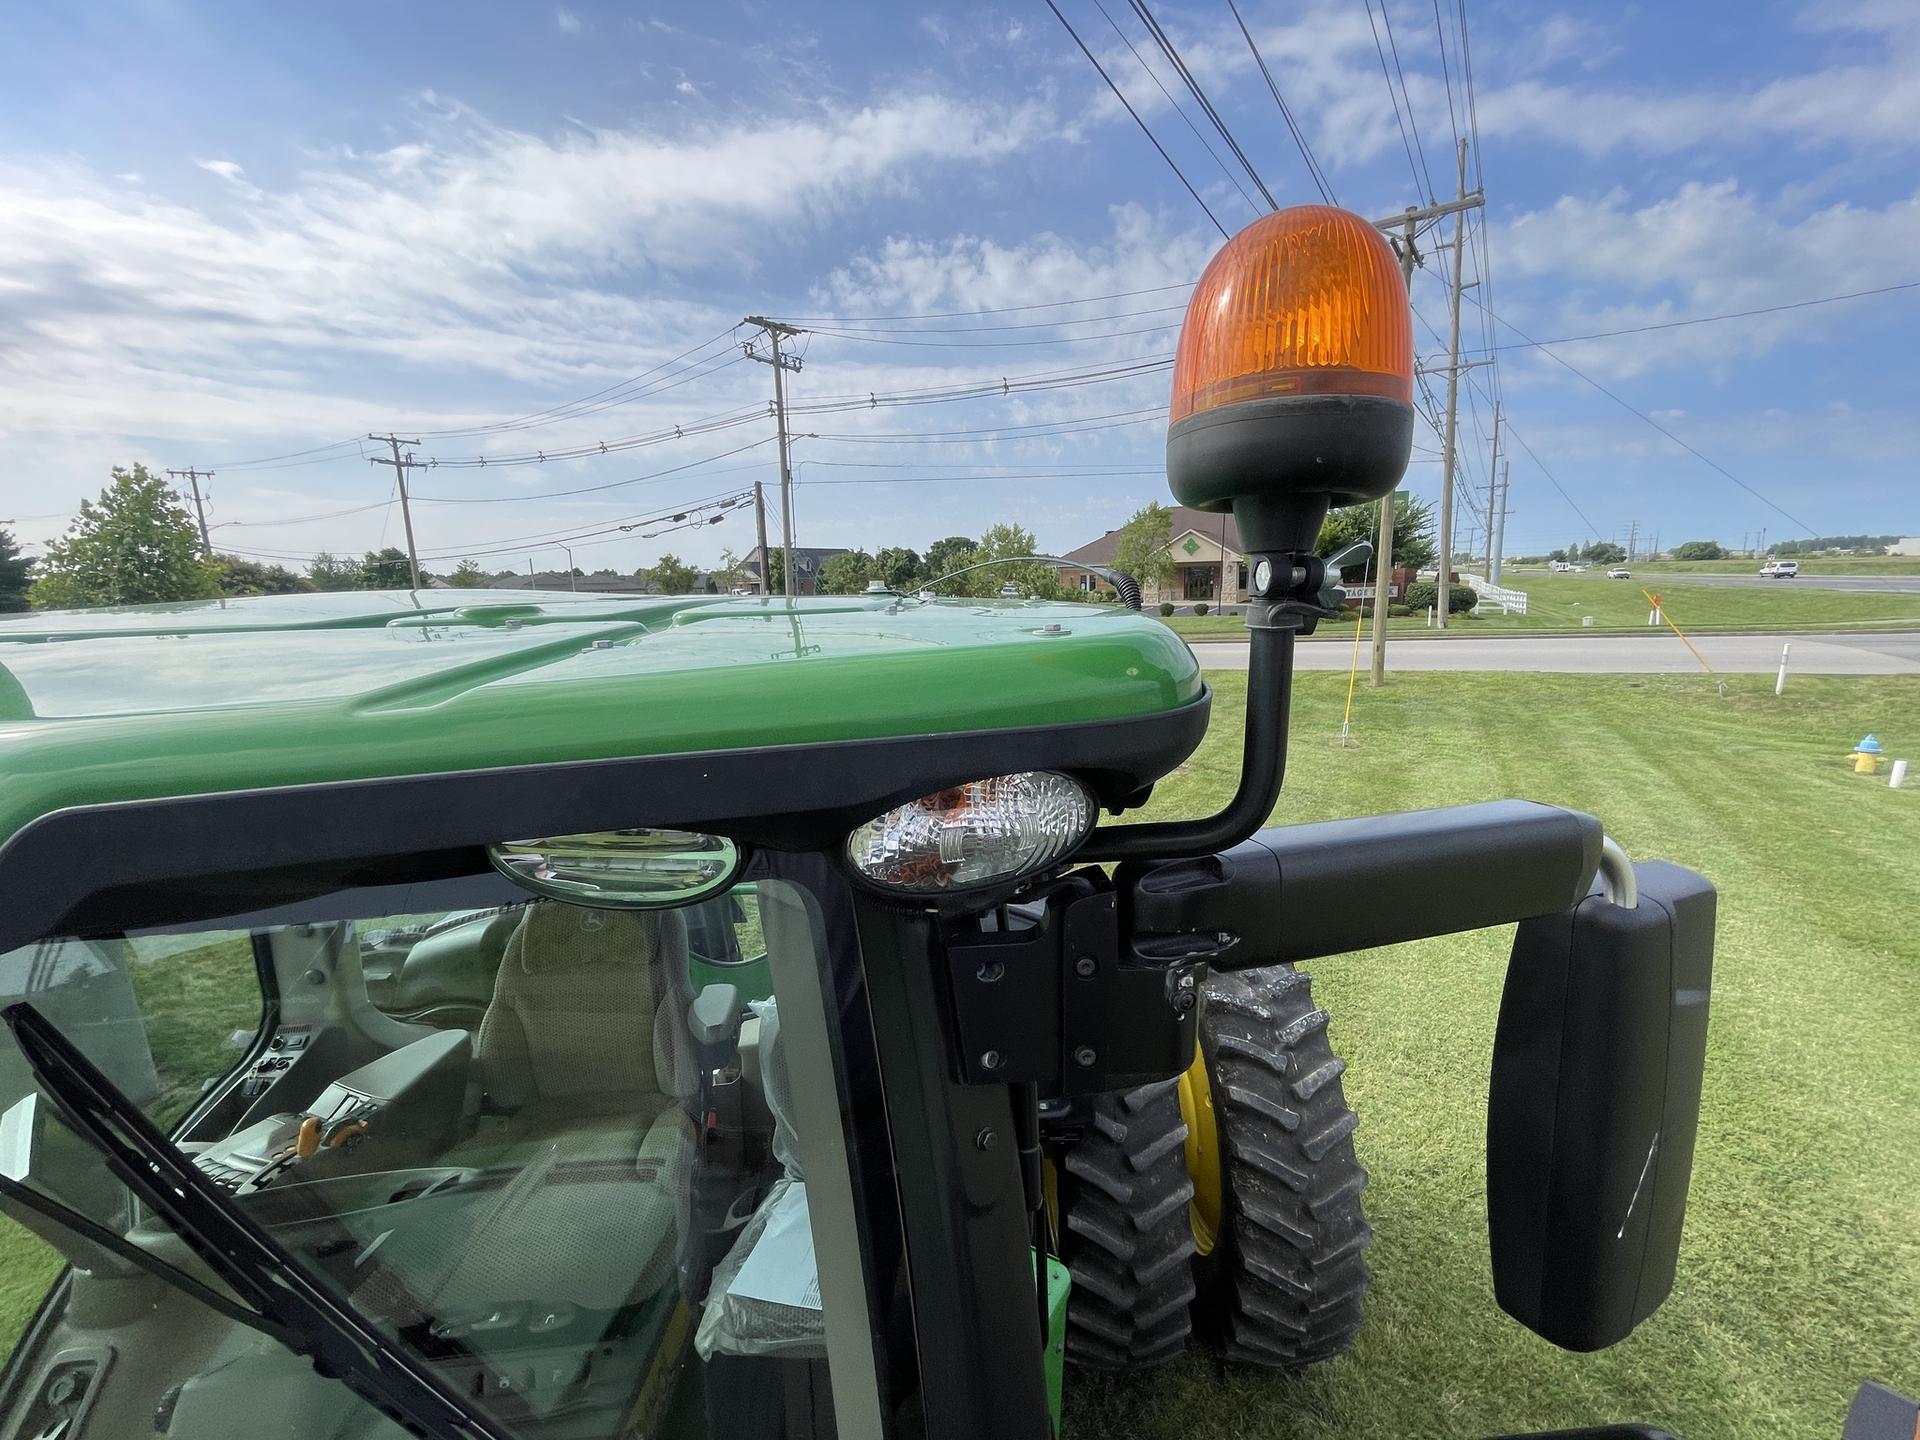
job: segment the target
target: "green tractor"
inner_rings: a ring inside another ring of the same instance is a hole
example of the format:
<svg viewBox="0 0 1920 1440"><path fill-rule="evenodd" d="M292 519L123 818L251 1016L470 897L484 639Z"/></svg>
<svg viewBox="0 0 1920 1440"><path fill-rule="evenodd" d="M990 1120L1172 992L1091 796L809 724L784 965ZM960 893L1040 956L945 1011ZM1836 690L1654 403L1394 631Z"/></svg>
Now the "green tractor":
<svg viewBox="0 0 1920 1440"><path fill-rule="evenodd" d="M439 592L303 596L7 618L0 629L0 1209L51 1249L8 1238L13 1273L55 1276L0 1378L0 1439L443 1437L1036 1440L1060 1431L1063 1361L1134 1369L1205 1342L1230 1363L1297 1369L1352 1343L1369 1281L1355 1123L1301 961L1403 940L1518 922L1490 1081L1489 1233L1498 1302L1521 1323L1573 1350L1615 1343L1661 1303L1675 1274L1698 1108L1714 919L1712 887L1677 866L1630 863L1590 815L1519 801L1276 829L1294 646L1340 599L1312 544L1328 505L1388 492L1407 461L1411 356L1404 299L1323 315L1310 355L1231 344L1211 327L1251 322L1218 294L1267 264L1258 292L1324 307L1399 277L1378 236L1336 211L1271 216L1225 249L1196 295L1176 372L1169 476L1183 502L1234 510L1251 547L1250 670L1241 779L1226 809L1202 820L1124 820L1202 740L1213 700L1192 653L1170 629L1123 606L865 596L800 601Z"/></svg>

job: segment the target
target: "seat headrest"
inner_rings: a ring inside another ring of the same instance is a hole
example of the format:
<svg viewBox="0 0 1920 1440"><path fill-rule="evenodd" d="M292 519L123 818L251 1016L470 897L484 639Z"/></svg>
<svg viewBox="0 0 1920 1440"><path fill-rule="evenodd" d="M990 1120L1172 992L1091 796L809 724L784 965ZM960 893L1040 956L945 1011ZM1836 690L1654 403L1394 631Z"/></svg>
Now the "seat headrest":
<svg viewBox="0 0 1920 1440"><path fill-rule="evenodd" d="M625 967L651 965L659 958L663 931L659 917L651 914L591 908L543 900L528 906L515 935L521 969L528 974L578 970L600 967Z"/></svg>

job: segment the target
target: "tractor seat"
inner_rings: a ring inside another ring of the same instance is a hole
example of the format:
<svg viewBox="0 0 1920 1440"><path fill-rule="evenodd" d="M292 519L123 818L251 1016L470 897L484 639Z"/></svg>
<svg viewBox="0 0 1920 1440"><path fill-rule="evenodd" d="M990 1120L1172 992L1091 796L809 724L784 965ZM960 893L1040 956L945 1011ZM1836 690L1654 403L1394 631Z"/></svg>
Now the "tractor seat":
<svg viewBox="0 0 1920 1440"><path fill-rule="evenodd" d="M690 997L685 922L675 911L639 914L542 901L527 907L506 948L473 1051L482 1120L470 1146L501 1148L504 1154L557 1139L581 1159L602 1140L605 1158L634 1155L655 1123L692 1103L695 1081L692 1057L683 1038Z"/></svg>

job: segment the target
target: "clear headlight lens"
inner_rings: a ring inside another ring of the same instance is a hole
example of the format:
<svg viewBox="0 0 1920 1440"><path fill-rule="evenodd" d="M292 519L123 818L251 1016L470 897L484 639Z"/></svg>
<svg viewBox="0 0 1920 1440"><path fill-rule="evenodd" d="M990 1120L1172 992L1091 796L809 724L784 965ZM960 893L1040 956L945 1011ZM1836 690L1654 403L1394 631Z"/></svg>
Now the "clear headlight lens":
<svg viewBox="0 0 1920 1440"><path fill-rule="evenodd" d="M975 781L932 794L883 814L856 828L846 847L852 867L874 884L903 894L929 894L968 889L1043 869L1070 853L1088 834L1096 818L1095 800L1077 780L1056 772L1026 772Z"/></svg>

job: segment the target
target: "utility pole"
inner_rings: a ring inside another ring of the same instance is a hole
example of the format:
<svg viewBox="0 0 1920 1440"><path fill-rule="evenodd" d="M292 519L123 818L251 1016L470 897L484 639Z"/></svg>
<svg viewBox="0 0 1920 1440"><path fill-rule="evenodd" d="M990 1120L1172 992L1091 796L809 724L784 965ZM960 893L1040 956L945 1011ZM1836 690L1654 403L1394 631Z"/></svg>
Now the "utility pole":
<svg viewBox="0 0 1920 1440"><path fill-rule="evenodd" d="M761 316L747 316L742 323L760 328L767 338L770 355L757 354L752 342L743 342L742 348L747 357L772 366L774 375L775 407L781 486L784 592L789 600L797 594L793 558L792 485L785 408L783 372L790 370L797 372L803 367L799 357L782 353L780 343L783 338L791 338L805 332ZM767 554L765 548L763 502L756 482L756 506L761 512L762 574L767 570Z"/></svg>
<svg viewBox="0 0 1920 1440"><path fill-rule="evenodd" d="M198 483L201 478L212 479L215 472L200 472L190 466L187 470L169 469L165 472L171 477L186 477L189 481L201 539L203 558L211 559L213 554L204 509L204 502Z"/></svg>
<svg viewBox="0 0 1920 1440"><path fill-rule="evenodd" d="M1449 627L1457 425L1457 408L1460 366L1461 305L1463 274L1465 211L1456 211L1450 313L1450 330L1447 402L1443 440L1443 490L1441 499L1440 550L1437 578L1436 622L1442 630ZM1467 141L1463 139L1458 144L1457 197L1466 196Z"/></svg>
<svg viewBox="0 0 1920 1440"><path fill-rule="evenodd" d="M369 456L370 463L393 466L406 536L412 588L416 591L421 588L420 575L406 483L406 471L410 468L420 468L420 462L413 459L411 452L403 459L400 448L403 444L411 446L421 444L418 439L403 441L391 433L386 435L369 434L368 439L388 443L392 449L392 460Z"/></svg>
<svg viewBox="0 0 1920 1440"><path fill-rule="evenodd" d="M1636 557L1636 552L1638 529L1638 523L1636 519L1630 523L1629 532L1626 543L1626 555L1627 563L1632 563Z"/></svg>
<svg viewBox="0 0 1920 1440"><path fill-rule="evenodd" d="M761 558L758 579L758 592L763 598L769 594L769 563L763 483L757 477L753 484L753 498L758 548Z"/></svg>
<svg viewBox="0 0 1920 1440"><path fill-rule="evenodd" d="M1504 531L1510 496L1510 461L1503 458L1501 462L1501 475L1499 508L1494 522L1495 536L1490 582L1498 586L1501 582L1504 546Z"/></svg>
<svg viewBox="0 0 1920 1440"><path fill-rule="evenodd" d="M1464 171L1461 194L1453 201L1422 207L1409 206L1399 215L1372 221L1374 226L1392 236L1410 299L1414 271L1421 262L1416 242L1418 225L1483 205L1482 191L1464 192ZM1373 626L1370 649L1370 686L1379 687L1385 683L1386 603L1393 569L1394 505L1396 492L1382 499L1374 568L1376 577Z"/></svg>
<svg viewBox="0 0 1920 1440"><path fill-rule="evenodd" d="M1498 564L1494 547L1495 516L1498 510L1498 476L1500 445L1501 403L1495 400L1489 465L1488 504L1486 519L1486 565L1488 582L1498 584Z"/></svg>

